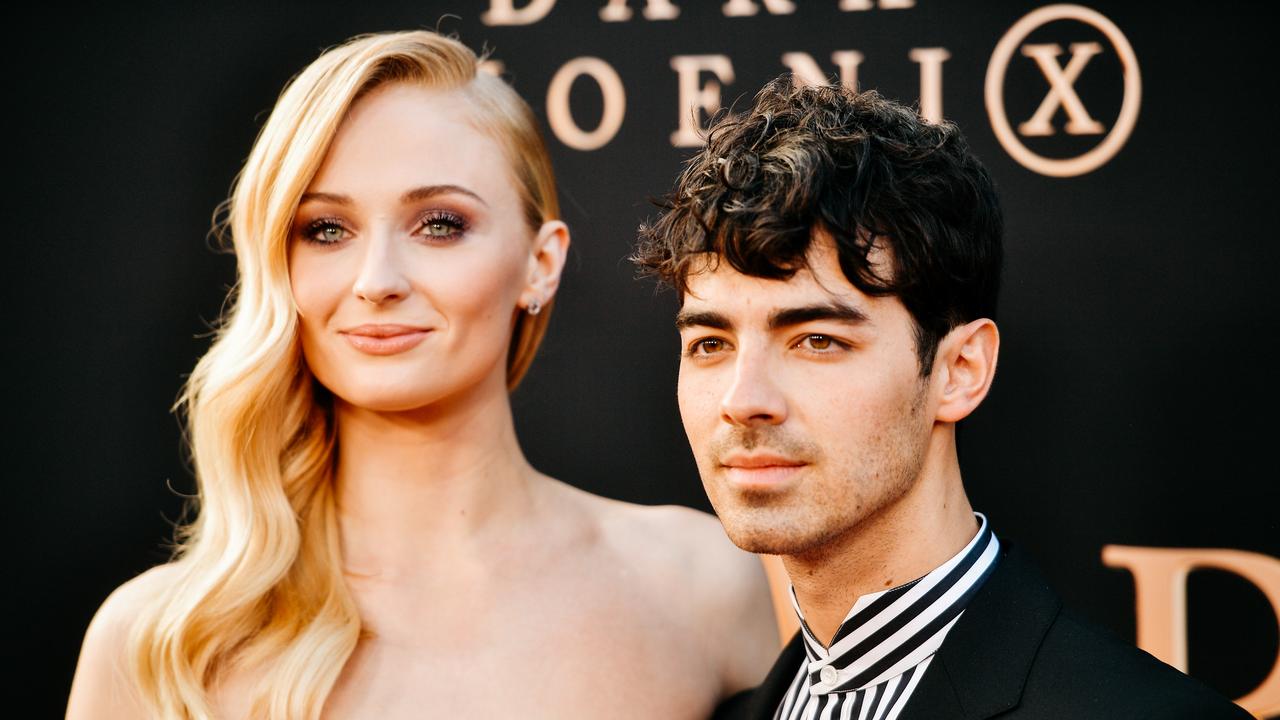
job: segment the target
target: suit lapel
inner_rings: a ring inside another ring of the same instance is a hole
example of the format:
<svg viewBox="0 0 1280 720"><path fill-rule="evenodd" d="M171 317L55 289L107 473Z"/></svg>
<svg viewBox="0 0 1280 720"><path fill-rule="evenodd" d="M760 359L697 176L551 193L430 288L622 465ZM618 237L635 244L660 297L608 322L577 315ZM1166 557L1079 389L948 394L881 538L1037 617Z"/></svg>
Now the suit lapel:
<svg viewBox="0 0 1280 720"><path fill-rule="evenodd" d="M900 716L900 720L930 720L941 717L979 720L1011 709L1019 703L1029 670L1045 634L1061 610L1061 602L1034 566L1017 547L1002 539L1002 552L996 567L945 639Z"/></svg>

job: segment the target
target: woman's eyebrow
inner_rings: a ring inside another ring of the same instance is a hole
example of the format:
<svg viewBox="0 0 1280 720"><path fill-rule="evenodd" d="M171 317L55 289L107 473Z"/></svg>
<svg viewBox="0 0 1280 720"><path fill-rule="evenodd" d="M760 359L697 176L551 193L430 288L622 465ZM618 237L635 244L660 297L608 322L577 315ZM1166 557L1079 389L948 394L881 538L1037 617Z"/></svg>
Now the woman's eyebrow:
<svg viewBox="0 0 1280 720"><path fill-rule="evenodd" d="M461 186L449 184L439 185L422 186L408 191L401 196L401 203L405 204L443 194L463 194L474 199L487 207L487 203L476 193Z"/></svg>
<svg viewBox="0 0 1280 720"><path fill-rule="evenodd" d="M462 194L474 199L487 207L487 202L476 193L464 187L450 184L442 184L417 187L405 192L400 199L402 205L445 194ZM300 204L313 201L322 201L344 206L353 204L352 198L346 195L321 191L304 193L301 197Z"/></svg>

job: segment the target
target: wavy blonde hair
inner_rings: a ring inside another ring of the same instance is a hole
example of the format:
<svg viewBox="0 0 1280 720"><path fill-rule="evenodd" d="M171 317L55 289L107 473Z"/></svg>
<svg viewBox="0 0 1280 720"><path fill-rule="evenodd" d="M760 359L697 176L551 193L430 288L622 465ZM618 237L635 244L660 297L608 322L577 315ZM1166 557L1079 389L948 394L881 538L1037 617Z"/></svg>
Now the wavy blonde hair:
<svg viewBox="0 0 1280 720"><path fill-rule="evenodd" d="M326 51L286 85L237 179L215 228L232 242L238 265L238 279L209 350L198 362L173 409L182 412L198 488L194 520L178 529L172 581L139 613L128 642L128 667L142 699L159 718L212 718L210 687L231 667L258 668L251 705L253 717L316 719L360 636L362 623L343 576L332 477L336 438L331 395L314 380L302 356L287 264L289 233L301 196L315 175L348 109L365 94L382 84L404 82L463 93L472 109L472 122L504 146L531 229L559 216L550 159L531 110L504 81L478 69L480 59L461 43L431 31L362 34ZM513 389L527 370L548 324L550 301L538 316L516 311L507 366L508 387Z"/></svg>

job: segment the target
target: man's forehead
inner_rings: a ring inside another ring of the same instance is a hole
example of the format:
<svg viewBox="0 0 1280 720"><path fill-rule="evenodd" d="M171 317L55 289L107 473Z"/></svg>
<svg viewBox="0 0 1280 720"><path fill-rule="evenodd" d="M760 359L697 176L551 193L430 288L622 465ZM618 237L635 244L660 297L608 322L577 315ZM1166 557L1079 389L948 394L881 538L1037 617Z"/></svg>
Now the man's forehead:
<svg viewBox="0 0 1280 720"><path fill-rule="evenodd" d="M685 291L682 298L682 309L715 309L720 311L761 309L765 312L780 307L834 303L865 307L871 299L855 287L845 276L834 256L811 252L806 265L800 267L788 278L766 278L744 274L731 266L724 258L713 256L695 264L685 279Z"/></svg>
<svg viewBox="0 0 1280 720"><path fill-rule="evenodd" d="M700 296L705 297L731 286L739 288L752 287L761 293L784 294L821 293L831 297L864 300L872 299L854 286L845 274L840 262L840 251L832 234L820 226L813 226L804 256L797 264L798 268L789 278L775 279L744 275L736 270L723 254L712 252L697 253L687 258L684 282L686 291L682 300L682 305ZM893 251L884 238L872 238L860 229L859 236L869 244L865 257L866 268L878 277L887 280L893 275ZM773 259L775 265L784 265L785 261Z"/></svg>

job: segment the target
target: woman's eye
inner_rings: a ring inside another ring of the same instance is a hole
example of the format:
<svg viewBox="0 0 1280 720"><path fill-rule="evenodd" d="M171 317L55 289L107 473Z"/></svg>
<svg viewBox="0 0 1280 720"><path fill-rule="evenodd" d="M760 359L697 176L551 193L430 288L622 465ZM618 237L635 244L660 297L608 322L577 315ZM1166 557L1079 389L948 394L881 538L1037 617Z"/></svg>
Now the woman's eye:
<svg viewBox="0 0 1280 720"><path fill-rule="evenodd" d="M439 212L430 214L424 217L422 223L423 234L432 239L450 239L461 235L466 229L465 221L459 216L452 213Z"/></svg>
<svg viewBox="0 0 1280 720"><path fill-rule="evenodd" d="M325 245L340 242L343 238L344 228L333 220L323 219L310 223L303 232L303 239L310 243Z"/></svg>

